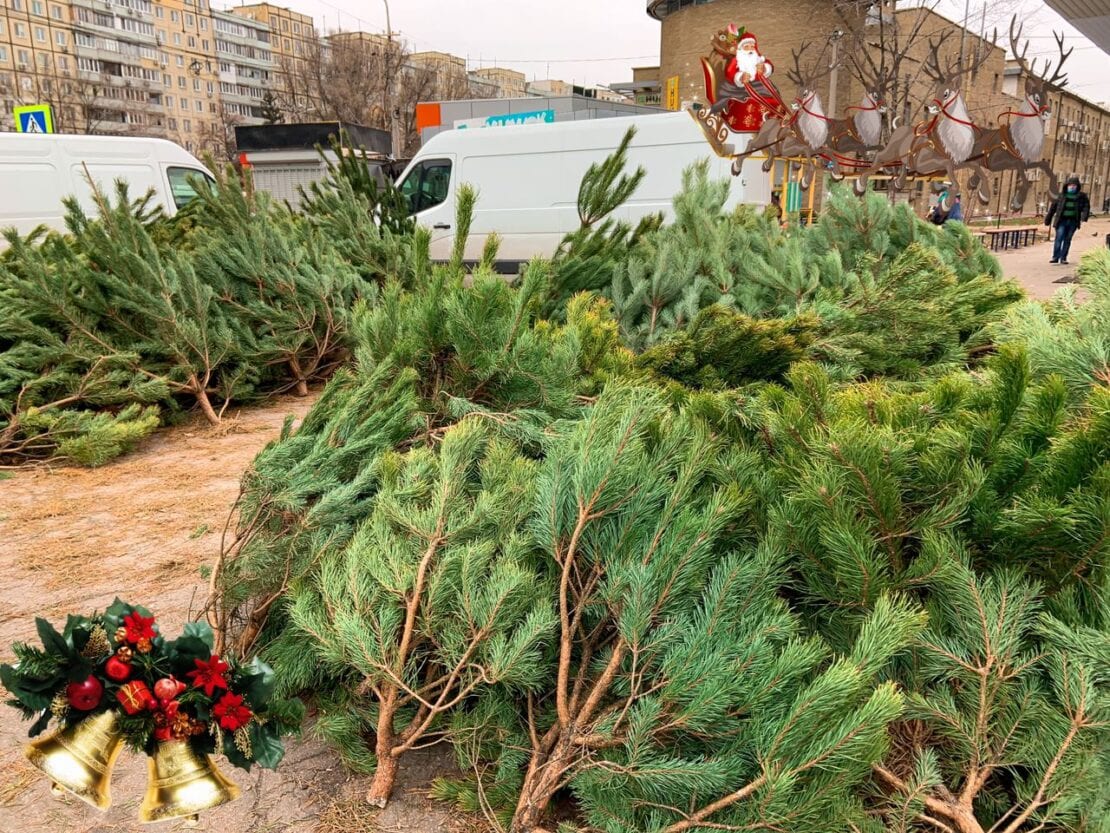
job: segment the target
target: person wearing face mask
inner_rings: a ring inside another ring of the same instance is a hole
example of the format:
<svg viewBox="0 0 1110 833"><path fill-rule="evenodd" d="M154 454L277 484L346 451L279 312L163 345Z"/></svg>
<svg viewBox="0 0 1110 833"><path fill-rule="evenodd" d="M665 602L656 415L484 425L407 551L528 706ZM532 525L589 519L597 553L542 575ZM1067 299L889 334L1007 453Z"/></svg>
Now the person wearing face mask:
<svg viewBox="0 0 1110 833"><path fill-rule="evenodd" d="M1051 263L1068 264L1067 257L1072 238L1083 222L1090 218L1090 205L1088 195L1081 190L1081 184L1078 176L1071 176L1067 180L1063 191L1050 207L1045 218L1045 226L1051 226L1055 217L1055 242Z"/></svg>

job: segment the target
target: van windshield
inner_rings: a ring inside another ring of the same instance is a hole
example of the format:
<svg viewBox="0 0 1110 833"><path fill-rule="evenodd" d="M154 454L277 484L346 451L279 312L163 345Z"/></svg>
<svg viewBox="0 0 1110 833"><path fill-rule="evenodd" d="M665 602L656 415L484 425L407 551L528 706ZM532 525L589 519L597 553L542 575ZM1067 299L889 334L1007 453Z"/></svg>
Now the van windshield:
<svg viewBox="0 0 1110 833"><path fill-rule="evenodd" d="M448 197L452 165L449 159L437 159L424 161L412 169L400 185L400 191L408 201L411 213L415 214L444 202Z"/></svg>
<svg viewBox="0 0 1110 833"><path fill-rule="evenodd" d="M167 174L173 199L177 209L183 208L198 195L190 180L194 177L202 178L214 185L216 180L205 170L179 167L171 167L167 169Z"/></svg>

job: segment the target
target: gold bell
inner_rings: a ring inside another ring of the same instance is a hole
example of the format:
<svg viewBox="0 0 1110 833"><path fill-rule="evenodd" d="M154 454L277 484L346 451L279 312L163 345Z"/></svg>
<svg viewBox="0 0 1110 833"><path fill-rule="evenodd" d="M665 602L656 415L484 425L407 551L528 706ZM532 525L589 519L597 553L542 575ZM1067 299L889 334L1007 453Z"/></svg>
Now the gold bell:
<svg viewBox="0 0 1110 833"><path fill-rule="evenodd" d="M153 823L184 817L194 821L200 811L210 809L239 797L239 788L221 773L210 755L198 755L187 741L176 740L159 743L153 756L148 760L149 784L140 809L140 820L144 823Z"/></svg>
<svg viewBox="0 0 1110 833"><path fill-rule="evenodd" d="M24 749L27 759L51 779L53 791L57 794L63 789L72 793L82 800L102 810L110 806L110 780L111 770L122 748L123 738L119 728L119 718L115 711L107 711L89 717L77 724L46 738L34 741Z"/></svg>

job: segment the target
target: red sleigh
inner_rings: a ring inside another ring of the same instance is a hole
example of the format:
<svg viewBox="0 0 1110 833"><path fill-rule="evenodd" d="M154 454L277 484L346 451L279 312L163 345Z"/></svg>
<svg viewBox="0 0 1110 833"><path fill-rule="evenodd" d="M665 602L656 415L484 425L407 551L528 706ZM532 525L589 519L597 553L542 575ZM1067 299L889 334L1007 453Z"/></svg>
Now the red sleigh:
<svg viewBox="0 0 1110 833"><path fill-rule="evenodd" d="M748 81L741 82L748 94L747 101L730 100L721 112L724 120L732 132L757 132L766 118L773 117L784 119L789 117L790 112L772 82L767 78L760 78L760 84L765 91L758 90ZM710 108L717 103L720 80L724 78L726 67L724 60L726 56L714 49L714 62L704 56L701 61L705 83L706 99Z"/></svg>

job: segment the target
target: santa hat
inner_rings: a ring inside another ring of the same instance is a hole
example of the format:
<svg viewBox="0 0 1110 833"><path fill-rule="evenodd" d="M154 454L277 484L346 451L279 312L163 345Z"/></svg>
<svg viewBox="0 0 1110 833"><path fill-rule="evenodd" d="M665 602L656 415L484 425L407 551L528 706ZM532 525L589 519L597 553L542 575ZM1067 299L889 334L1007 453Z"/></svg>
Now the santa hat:
<svg viewBox="0 0 1110 833"><path fill-rule="evenodd" d="M742 46L748 43L752 44L753 46L757 46L757 41L755 35L747 31L739 40L738 45Z"/></svg>

